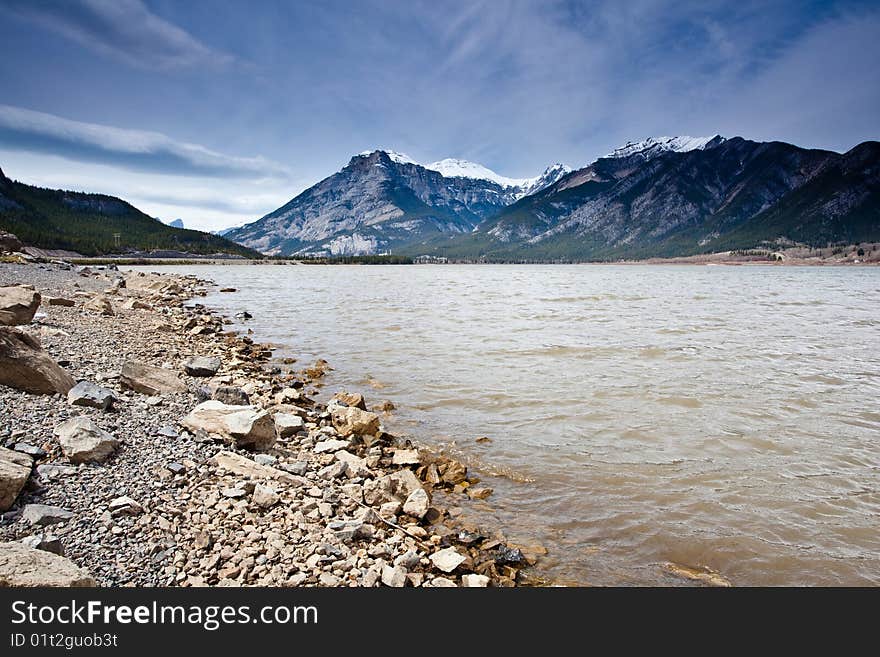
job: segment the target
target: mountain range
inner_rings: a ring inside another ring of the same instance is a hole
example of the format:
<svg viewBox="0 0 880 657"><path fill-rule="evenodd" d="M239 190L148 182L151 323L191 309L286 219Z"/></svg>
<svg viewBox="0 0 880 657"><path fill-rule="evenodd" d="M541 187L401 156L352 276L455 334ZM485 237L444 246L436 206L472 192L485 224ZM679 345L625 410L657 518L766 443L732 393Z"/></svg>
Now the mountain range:
<svg viewBox="0 0 880 657"><path fill-rule="evenodd" d="M819 244L880 240L880 143L866 141L844 154L824 150L806 149L782 142L763 142L717 136L709 137L662 137L630 142L577 171L557 163L531 179L507 179L476 163L450 159L423 165L402 154L380 149L357 154L344 168L301 193L280 208L225 235L232 240L270 255L361 255L381 253L442 256L468 260L599 260L682 255L788 243Z"/></svg>
<svg viewBox="0 0 880 657"><path fill-rule="evenodd" d="M90 256L114 253L140 252L158 250L177 251L202 255L229 254L247 257L259 257L256 252L221 237L198 231L173 227L147 215L123 200L112 196L41 188L10 180L0 169L0 229L13 233L25 244L45 249L67 250Z"/></svg>

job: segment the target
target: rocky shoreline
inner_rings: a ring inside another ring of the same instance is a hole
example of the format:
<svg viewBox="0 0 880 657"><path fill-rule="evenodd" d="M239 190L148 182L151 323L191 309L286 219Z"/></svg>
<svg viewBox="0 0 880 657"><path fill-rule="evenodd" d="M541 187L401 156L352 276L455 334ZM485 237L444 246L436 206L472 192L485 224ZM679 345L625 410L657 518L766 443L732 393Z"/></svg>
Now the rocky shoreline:
<svg viewBox="0 0 880 657"><path fill-rule="evenodd" d="M362 395L341 391L326 405L312 399L327 366L323 360L300 370L271 363L272 349L226 329L229 322L190 300L205 295L210 283L191 276L134 273L54 264L0 264L0 286L32 285L14 294L40 294L30 321L1 316L3 336L32 346L4 347L0 338L0 358L46 359L61 368L48 376L54 395L23 391L25 374L0 386L0 570L0 585L203 586L390 586L453 587L513 586L530 582L526 569L536 555L507 543L499 531L484 531L458 521L457 504L489 494L460 462L416 448L382 430L382 404L369 409ZM42 381L50 365L42 365L31 376Z"/></svg>

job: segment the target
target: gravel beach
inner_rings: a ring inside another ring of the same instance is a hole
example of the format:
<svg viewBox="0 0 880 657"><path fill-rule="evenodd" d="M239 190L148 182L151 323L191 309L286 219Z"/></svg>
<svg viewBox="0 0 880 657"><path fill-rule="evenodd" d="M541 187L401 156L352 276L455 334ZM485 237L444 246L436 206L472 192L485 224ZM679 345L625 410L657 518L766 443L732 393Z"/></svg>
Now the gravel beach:
<svg viewBox="0 0 880 657"><path fill-rule="evenodd" d="M0 264L0 286L29 285L41 296L38 310L30 323L2 330L19 330L38 340L47 354L78 384L70 393L36 394L0 384L0 446L11 468L31 467L30 475L0 518L0 542L22 544L31 550L60 553L100 586L390 586L394 587L511 586L528 582L525 568L536 556L506 543L502 534L458 523L454 506L492 493L472 479L463 464L405 443L382 431L383 406L369 406L358 393L341 392L326 406L309 397L327 363L279 365L271 360L272 349L227 331L224 320L196 303L211 284L195 277L119 272L112 268L78 268L62 263ZM38 567L34 581L15 580L17 547L0 561L0 585L40 585Z"/></svg>

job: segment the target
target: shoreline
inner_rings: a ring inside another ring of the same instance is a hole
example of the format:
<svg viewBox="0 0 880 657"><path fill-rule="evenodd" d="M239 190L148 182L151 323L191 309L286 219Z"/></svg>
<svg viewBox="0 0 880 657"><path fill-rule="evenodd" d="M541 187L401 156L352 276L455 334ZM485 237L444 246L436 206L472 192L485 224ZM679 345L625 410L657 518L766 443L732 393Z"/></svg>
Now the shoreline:
<svg viewBox="0 0 880 657"><path fill-rule="evenodd" d="M371 413L360 395L350 392L325 405L310 398L326 367L323 361L302 370L269 369L271 348L225 330L226 320L196 302L211 283L189 276L69 268L65 265L0 264L0 285L31 284L46 298L68 297L73 306L41 304L37 321L21 328L39 338L47 352L75 378L106 388L117 400L110 410L70 405L64 395L35 395L0 386L0 446L34 458L31 478L0 522L0 541L22 541L64 553L103 586L244 586L507 586L536 583L525 570L537 557L507 543L501 533L458 523L454 506L492 491L480 487L461 463L402 442L381 430L381 409ZM270 419L272 436L257 451L192 412L208 395L223 402L248 400L252 415ZM54 434L62 421L86 416L122 443L106 462L72 466ZM148 395L124 384L124 366L133 361L160 368L183 383L178 391ZM35 525L27 504L53 505L72 514L53 524ZM220 358L220 369L213 376L196 377L184 372L183 364L192 357ZM96 309L95 299L108 302L110 315Z"/></svg>

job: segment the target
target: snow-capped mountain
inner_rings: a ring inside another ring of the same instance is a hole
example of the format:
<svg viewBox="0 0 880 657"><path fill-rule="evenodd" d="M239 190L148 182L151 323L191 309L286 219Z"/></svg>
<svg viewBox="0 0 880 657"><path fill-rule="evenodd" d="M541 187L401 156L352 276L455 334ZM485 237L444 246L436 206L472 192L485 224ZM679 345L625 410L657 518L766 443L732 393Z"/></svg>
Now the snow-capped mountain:
<svg viewBox="0 0 880 657"><path fill-rule="evenodd" d="M358 255L379 253L422 242L438 235L451 235L469 232L482 220L510 204L555 182L571 170L560 163L549 167L540 175L526 179L506 178L476 163L449 159L426 165L420 164L405 154L390 150L378 149L359 153L343 169L308 189L277 210L252 223L228 232L229 238L269 254L319 253L337 255Z"/></svg>
<svg viewBox="0 0 880 657"><path fill-rule="evenodd" d="M643 140L635 142L629 142L607 154L605 158L622 158L637 154L649 159L665 152L675 152L682 153L697 150L703 150L714 147L724 142L725 138L718 135L710 137L700 137L682 136L670 137L666 136L660 137L649 137Z"/></svg>

